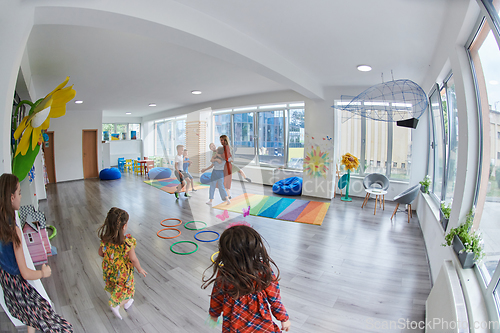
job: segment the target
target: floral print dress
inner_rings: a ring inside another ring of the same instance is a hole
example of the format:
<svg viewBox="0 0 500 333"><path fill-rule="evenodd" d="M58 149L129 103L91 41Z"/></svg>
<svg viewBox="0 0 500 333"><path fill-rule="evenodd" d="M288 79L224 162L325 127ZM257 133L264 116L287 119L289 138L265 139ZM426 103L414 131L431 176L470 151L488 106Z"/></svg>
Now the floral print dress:
<svg viewBox="0 0 500 333"><path fill-rule="evenodd" d="M136 240L129 233L125 237L123 244L119 245L101 242L101 245L104 256L102 264L103 274L103 278L105 282L105 291L110 293L109 305L115 307L120 304L125 300L133 298L135 290L134 277L134 267L128 256L128 253L132 247L136 247Z"/></svg>

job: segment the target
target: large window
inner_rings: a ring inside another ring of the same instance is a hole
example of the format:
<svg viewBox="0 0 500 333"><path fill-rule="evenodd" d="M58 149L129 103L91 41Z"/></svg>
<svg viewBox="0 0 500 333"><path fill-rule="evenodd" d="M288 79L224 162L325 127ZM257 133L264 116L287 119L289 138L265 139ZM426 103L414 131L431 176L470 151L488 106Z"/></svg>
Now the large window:
<svg viewBox="0 0 500 333"><path fill-rule="evenodd" d="M137 123L102 123L102 141L119 140L128 140L133 139L133 140L141 138L140 133L141 124ZM131 135L135 133L135 136Z"/></svg>
<svg viewBox="0 0 500 333"><path fill-rule="evenodd" d="M412 140L411 129L396 126L393 122L378 121L364 117L360 117L348 111L338 111L340 114L340 149L341 155L348 152L359 158L360 166L353 174L358 174L362 175L372 173L382 173L392 179L408 181L410 177L411 163L411 146ZM338 104L343 102L335 102Z"/></svg>
<svg viewBox="0 0 500 333"><path fill-rule="evenodd" d="M155 155L163 157L168 160L173 160L177 153L175 147L178 145L186 145L186 116L180 116L175 118L160 120L155 122L155 145L154 147Z"/></svg>
<svg viewBox="0 0 500 333"><path fill-rule="evenodd" d="M259 149L258 151L260 163L274 165L284 165L284 110L278 111L258 112L259 136L258 143L259 141Z"/></svg>
<svg viewBox="0 0 500 333"><path fill-rule="evenodd" d="M453 76L450 74L440 87L437 84L430 95L430 109L432 121L430 123L431 143L428 173L431 177L432 183L430 188L432 197L438 202L444 202L447 204L451 204L454 193L456 179L458 143L458 115L456 105L455 85Z"/></svg>
<svg viewBox="0 0 500 333"><path fill-rule="evenodd" d="M431 153L434 157L428 160L434 162L428 166L432 171L433 177L430 192L434 194L436 200L441 201L443 190L443 184L445 165L445 141L444 126L442 114L442 106L439 91L437 88L430 94L430 106L431 126L430 131L432 134L431 149Z"/></svg>
<svg viewBox="0 0 500 333"><path fill-rule="evenodd" d="M219 144L218 137L223 134L229 135L230 143L233 148L234 159L236 163L245 164L252 164L268 166L284 166L290 168L302 169L303 165L304 149L304 103L292 103L288 104L253 106L227 110L215 111L213 116L214 126L214 140L217 146Z"/></svg>
<svg viewBox="0 0 500 333"><path fill-rule="evenodd" d="M500 130L500 53L498 43L485 16L473 38L468 48L475 80L476 90L480 107L478 113L480 121L480 133L482 137L480 151L480 172L477 195L477 212L473 227L478 227L483 236L486 257L479 266L479 271L484 281L484 290L485 300L492 319L492 312L499 313L499 286L500 271L499 262L500 244L498 240L498 231L500 227L500 223L497 215L500 210L500 161L496 158L500 149L500 140L497 134ZM493 22L500 23L497 12L490 1L483 1L486 8ZM500 32L495 31L498 37Z"/></svg>
<svg viewBox="0 0 500 333"><path fill-rule="evenodd" d="M244 164L248 164L253 160L255 155L254 132L254 113L253 112L249 113L241 113L233 115L233 139L232 143L234 158L235 162L240 162Z"/></svg>
<svg viewBox="0 0 500 333"><path fill-rule="evenodd" d="M305 113L303 108L301 109L293 109L289 110L288 137L288 168L294 168L301 169L303 168L304 146L304 139L305 135L304 120Z"/></svg>

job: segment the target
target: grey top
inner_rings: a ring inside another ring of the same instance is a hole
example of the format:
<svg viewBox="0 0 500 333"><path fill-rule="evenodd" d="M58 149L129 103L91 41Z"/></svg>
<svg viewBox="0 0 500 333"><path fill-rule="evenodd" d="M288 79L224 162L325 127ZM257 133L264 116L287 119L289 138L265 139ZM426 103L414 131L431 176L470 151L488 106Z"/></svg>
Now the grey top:
<svg viewBox="0 0 500 333"><path fill-rule="evenodd" d="M214 170L224 170L224 168L226 161L224 160L216 159L213 163L214 167Z"/></svg>

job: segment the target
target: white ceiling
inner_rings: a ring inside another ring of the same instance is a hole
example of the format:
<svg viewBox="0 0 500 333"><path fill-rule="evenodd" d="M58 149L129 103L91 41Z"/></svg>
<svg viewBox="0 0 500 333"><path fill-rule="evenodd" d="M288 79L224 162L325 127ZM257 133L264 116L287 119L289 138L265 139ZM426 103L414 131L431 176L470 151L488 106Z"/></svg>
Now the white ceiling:
<svg viewBox="0 0 500 333"><path fill-rule="evenodd" d="M322 98L322 89L333 86L367 86L380 83L382 72L386 81L390 80L393 69L395 79L406 78L421 84L430 65L447 9L453 2L445 0L365 0L349 1L327 0L275 0L269 1L223 0L212 1L200 0L142 0L140 8L131 0L109 0L91 7L83 1L74 0L75 7L40 6L35 12L35 23L27 44L27 48L34 89L38 98L43 97L68 76L83 104L77 105L69 103L68 110L103 110L103 116L125 116L125 112L131 112L131 117L140 117L164 110L243 95L284 90L294 90L311 98ZM355 70L358 64L370 64L373 68L372 72L362 73ZM202 95L192 95L191 90L202 90ZM157 103L156 108L147 107L149 103Z"/></svg>

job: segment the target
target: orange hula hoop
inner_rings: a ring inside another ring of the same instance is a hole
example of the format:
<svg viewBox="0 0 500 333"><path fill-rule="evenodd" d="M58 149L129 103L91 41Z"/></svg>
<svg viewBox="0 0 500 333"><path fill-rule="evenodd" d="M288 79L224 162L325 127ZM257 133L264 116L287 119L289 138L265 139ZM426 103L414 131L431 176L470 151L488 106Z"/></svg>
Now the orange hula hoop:
<svg viewBox="0 0 500 333"><path fill-rule="evenodd" d="M160 223L161 225L165 227L170 228L178 226L182 224L182 221L180 219L174 218L169 218L162 220ZM163 222L169 220L174 220L179 221L179 223L175 225L164 225Z"/></svg>
<svg viewBox="0 0 500 333"><path fill-rule="evenodd" d="M163 239L172 239L177 237L181 235L181 231L179 229L173 228L165 228L163 229L162 229L157 232L157 236ZM174 236L170 237L160 236L160 232L166 230L173 230L178 231L178 234Z"/></svg>

